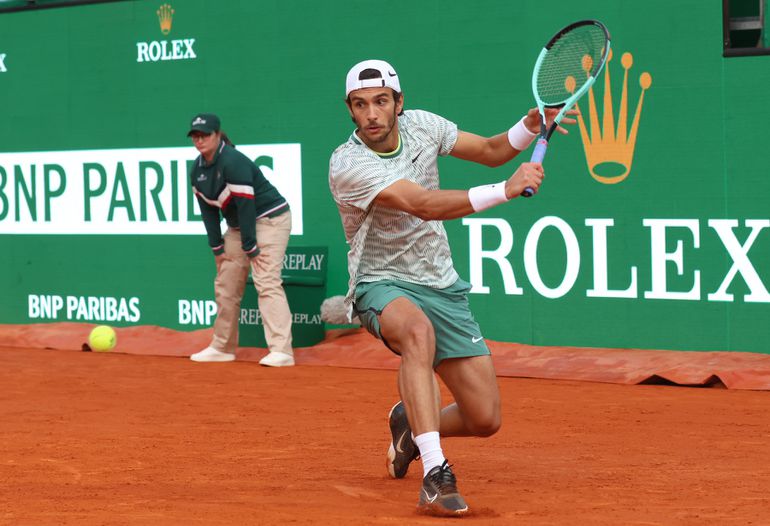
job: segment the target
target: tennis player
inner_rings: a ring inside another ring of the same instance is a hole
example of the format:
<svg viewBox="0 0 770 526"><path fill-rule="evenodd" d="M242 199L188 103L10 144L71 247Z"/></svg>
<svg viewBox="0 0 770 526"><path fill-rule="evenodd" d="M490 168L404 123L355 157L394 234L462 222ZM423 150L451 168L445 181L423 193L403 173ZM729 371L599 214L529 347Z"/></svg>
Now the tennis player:
<svg viewBox="0 0 770 526"><path fill-rule="evenodd" d="M443 220L459 218L508 202L529 186L537 191L544 179L543 165L523 162L507 180L465 190L440 190L437 157L449 155L490 166L503 165L528 147L539 131L540 119L535 108L504 133L487 138L458 130L457 125L435 114L419 110L403 110L404 100L398 75L392 65L380 60L367 60L355 65L346 75L346 106L357 127L348 140L333 152L330 162L329 185L340 213L348 245L349 290L347 300L363 325L401 358L398 383L401 400L390 411L389 422L392 439L387 455L387 469L393 478L404 478L413 459L422 458L423 479L418 508L435 515L463 515L469 508L457 488L456 479L442 451L440 437L491 436L501 425L499 392L491 356L480 329L469 309L467 294L471 287L454 270ZM454 396L454 402L442 409L436 371Z"/></svg>

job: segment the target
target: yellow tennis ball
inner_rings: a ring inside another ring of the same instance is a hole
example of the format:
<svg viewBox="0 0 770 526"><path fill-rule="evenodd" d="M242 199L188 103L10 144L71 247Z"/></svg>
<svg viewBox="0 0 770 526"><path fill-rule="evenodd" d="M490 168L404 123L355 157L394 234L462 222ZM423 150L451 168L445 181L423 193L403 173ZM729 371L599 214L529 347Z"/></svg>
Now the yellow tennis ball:
<svg viewBox="0 0 770 526"><path fill-rule="evenodd" d="M114 348L117 342L117 336L113 328L105 325L94 327L89 336L89 347L94 351L108 351Z"/></svg>

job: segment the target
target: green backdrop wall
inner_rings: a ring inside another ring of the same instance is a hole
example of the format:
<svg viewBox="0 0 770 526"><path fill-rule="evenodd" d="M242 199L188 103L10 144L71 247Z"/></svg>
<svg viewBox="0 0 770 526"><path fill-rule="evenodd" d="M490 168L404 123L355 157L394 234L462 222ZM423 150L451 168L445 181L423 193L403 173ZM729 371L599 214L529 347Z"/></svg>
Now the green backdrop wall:
<svg viewBox="0 0 770 526"><path fill-rule="evenodd" d="M770 226L765 97L770 77L769 57L722 58L722 5L697 0L632 2L603 0L557 1L549 16L539 1L406 2L278 0L250 1L175 0L167 2L131 1L0 14L0 269L0 323L78 321L160 325L188 331L210 322L181 317L179 302L212 300L214 264L185 183L186 163L197 155L185 136L188 119L199 111L218 112L228 133L289 196L298 217L290 244L329 246L328 295L346 292L345 239L327 184L328 156L353 130L342 100L345 72L365 57L390 60L400 74L407 107L433 111L457 122L462 130L489 135L508 129L532 104L529 73L540 48L553 31L578 18L604 20L613 35L613 57L592 96L579 104L586 127L554 140L545 163L547 178L541 194L446 224L459 274L472 283L471 305L488 339L550 345L770 352ZM443 188L462 188L502 180L515 169L517 161L495 170L450 158L440 160Z"/></svg>

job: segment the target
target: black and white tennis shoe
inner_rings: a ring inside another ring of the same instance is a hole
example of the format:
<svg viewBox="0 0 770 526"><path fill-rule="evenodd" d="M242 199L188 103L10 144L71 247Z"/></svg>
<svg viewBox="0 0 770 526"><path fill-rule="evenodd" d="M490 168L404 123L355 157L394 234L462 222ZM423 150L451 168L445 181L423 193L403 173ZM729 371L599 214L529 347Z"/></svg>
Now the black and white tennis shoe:
<svg viewBox="0 0 770 526"><path fill-rule="evenodd" d="M401 400L392 407L388 417L389 425L392 436L392 441L388 450L386 464L390 476L394 478L403 478L407 473L410 463L420 457L419 449L414 442L403 402Z"/></svg>

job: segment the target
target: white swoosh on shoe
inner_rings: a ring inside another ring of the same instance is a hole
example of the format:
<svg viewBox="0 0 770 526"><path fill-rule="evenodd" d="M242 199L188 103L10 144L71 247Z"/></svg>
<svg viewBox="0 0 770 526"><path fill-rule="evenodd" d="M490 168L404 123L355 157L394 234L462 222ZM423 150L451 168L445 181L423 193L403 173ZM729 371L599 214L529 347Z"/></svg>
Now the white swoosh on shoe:
<svg viewBox="0 0 770 526"><path fill-rule="evenodd" d="M425 494L426 498L426 499L429 503L433 503L436 499L438 497L438 493L435 494L431 497L425 489L423 487L423 493Z"/></svg>
<svg viewBox="0 0 770 526"><path fill-rule="evenodd" d="M395 447L396 451L400 454L403 454L404 452L402 448L403 441L405 437L407 431L403 431L397 442Z"/></svg>

